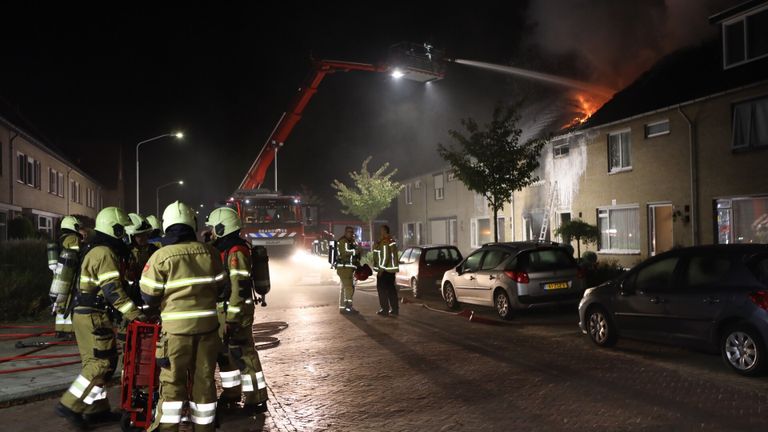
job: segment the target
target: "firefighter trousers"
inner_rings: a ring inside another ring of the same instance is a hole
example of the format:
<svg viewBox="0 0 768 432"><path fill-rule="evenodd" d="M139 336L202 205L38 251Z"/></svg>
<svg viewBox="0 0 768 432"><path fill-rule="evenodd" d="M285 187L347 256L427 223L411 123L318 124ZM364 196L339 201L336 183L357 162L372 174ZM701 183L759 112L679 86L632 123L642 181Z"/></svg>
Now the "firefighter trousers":
<svg viewBox="0 0 768 432"><path fill-rule="evenodd" d="M354 268L348 267L338 267L336 270L341 282L339 301L339 308L343 309L348 306L351 307L354 293L354 285L353 280L354 272Z"/></svg>
<svg viewBox="0 0 768 432"><path fill-rule="evenodd" d="M234 334L228 335L228 346L224 347L224 351L219 361L220 376L223 390L221 398L230 401L241 401L241 391L246 404L259 404L268 401L267 386L259 356L256 350L252 331L253 319L246 318L237 329ZM252 304L243 306L243 313L247 316L253 317L254 309Z"/></svg>
<svg viewBox="0 0 768 432"><path fill-rule="evenodd" d="M157 362L160 367L159 380L159 397L154 422L149 430L165 432L179 430L185 403L188 402L189 416L196 432L213 432L215 428L214 421L216 409L216 389L214 379L216 360L221 344L217 330L196 335L180 335L163 332L157 348Z"/></svg>
<svg viewBox="0 0 768 432"><path fill-rule="evenodd" d="M395 283L395 273L391 273L384 271L378 272L376 281L378 298L381 310L385 312L391 312L398 313L399 311L398 292Z"/></svg>
<svg viewBox="0 0 768 432"><path fill-rule="evenodd" d="M84 414L94 414L109 411L110 405L107 399L106 385L111 379L116 367L118 358L112 324L106 312L77 313L73 313L73 325L81 358L82 369L80 374L61 398L61 403L75 413Z"/></svg>

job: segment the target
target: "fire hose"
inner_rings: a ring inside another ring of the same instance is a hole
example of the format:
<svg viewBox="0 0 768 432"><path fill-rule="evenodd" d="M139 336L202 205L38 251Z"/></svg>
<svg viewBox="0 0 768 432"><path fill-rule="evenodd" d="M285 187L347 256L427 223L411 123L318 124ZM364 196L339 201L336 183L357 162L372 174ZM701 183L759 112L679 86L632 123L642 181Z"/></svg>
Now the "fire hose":
<svg viewBox="0 0 768 432"><path fill-rule="evenodd" d="M33 333L10 333L0 334L0 341L5 341L18 340L15 345L16 349L27 348L35 348L20 354L0 358L0 364L11 362L17 362L35 360L48 360L78 357L77 360L68 361L39 365L0 370L0 375L24 372L28 371L66 366L74 364L80 363L79 353L51 354L36 354L40 352L54 346L76 345L76 341L34 341L26 342L17 339L26 339L34 337L53 336L53 330L51 326L41 325L0 325L0 329L40 329L44 331Z"/></svg>
<svg viewBox="0 0 768 432"><path fill-rule="evenodd" d="M401 298L401 303L408 304L420 305L424 308L431 311L461 317L467 318L469 322L479 323L493 325L501 325L499 321L483 317L477 315L474 310L467 309L457 312L452 312L433 308L423 303L415 302L404 297Z"/></svg>

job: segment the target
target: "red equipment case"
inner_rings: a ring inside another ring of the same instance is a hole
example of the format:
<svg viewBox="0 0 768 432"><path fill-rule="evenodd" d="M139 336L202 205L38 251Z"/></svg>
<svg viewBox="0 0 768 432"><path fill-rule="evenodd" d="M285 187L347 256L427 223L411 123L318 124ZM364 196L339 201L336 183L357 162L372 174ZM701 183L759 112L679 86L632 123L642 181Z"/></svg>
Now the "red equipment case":
<svg viewBox="0 0 768 432"><path fill-rule="evenodd" d="M139 430L146 430L152 423L158 385L158 371L155 355L160 332L160 325L156 324L133 321L127 325L125 351L123 357L123 369L121 395L121 407L124 412L121 427L124 432L131 432Z"/></svg>

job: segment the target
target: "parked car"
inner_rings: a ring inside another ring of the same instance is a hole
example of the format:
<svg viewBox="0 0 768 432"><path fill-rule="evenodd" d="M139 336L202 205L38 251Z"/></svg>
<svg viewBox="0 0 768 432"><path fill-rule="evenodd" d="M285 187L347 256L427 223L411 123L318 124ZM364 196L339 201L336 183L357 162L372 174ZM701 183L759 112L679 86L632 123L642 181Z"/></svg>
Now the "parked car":
<svg viewBox="0 0 768 432"><path fill-rule="evenodd" d="M720 352L725 362L736 372L743 375L756 375L765 370L768 363L766 345L768 338L768 245L718 245L686 248L670 251L649 259L613 281L586 290L579 306L580 326L595 344L602 347L613 346L620 337L633 337Z"/></svg>
<svg viewBox="0 0 768 432"><path fill-rule="evenodd" d="M407 248L401 256L399 264L399 271L396 275L396 285L411 288L414 297L421 297L423 289L438 290L444 273L458 264L463 258L457 247L449 245L425 245Z"/></svg>
<svg viewBox="0 0 768 432"><path fill-rule="evenodd" d="M457 308L459 303L465 303L495 307L500 317L504 319L511 319L514 309L524 309L540 305L568 302L577 303L584 290L584 275L567 248L555 243L513 242L487 244L475 251L454 268L446 272L441 283L442 296L449 308Z"/></svg>

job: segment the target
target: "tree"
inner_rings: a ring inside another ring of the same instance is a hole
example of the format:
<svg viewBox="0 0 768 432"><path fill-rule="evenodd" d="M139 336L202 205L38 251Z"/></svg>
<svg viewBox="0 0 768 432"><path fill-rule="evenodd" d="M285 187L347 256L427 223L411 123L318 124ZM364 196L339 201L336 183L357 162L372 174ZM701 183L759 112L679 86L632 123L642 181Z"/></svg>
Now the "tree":
<svg viewBox="0 0 768 432"><path fill-rule="evenodd" d="M343 206L342 213L354 215L362 221L368 222L372 243L374 238L373 227L373 220L387 208L404 186L390 178L397 172L396 168L389 173L385 173L389 167L388 162L372 173L367 169L371 158L370 156L364 160L360 171L348 173L353 183L350 187L336 179L331 185L336 191L336 196Z"/></svg>
<svg viewBox="0 0 768 432"><path fill-rule="evenodd" d="M516 105L504 105L500 103L494 108L492 120L481 130L477 122L471 118L462 119L461 123L468 135L449 129L449 135L458 143L457 147L448 147L438 143L438 154L449 163L456 177L470 190L478 193L486 198L493 213L494 241L498 241L497 215L514 191L519 191L539 180L532 172L539 166L539 154L547 140L539 138L529 140L524 143L519 142L522 131L518 126L520 118Z"/></svg>
<svg viewBox="0 0 768 432"><path fill-rule="evenodd" d="M580 244L582 241L586 244L596 244L598 241L600 236L600 232L597 226L590 224L579 219L572 219L572 220L562 223L560 227L555 230L555 234L561 236L569 243L574 238L577 242L577 257L581 259Z"/></svg>

